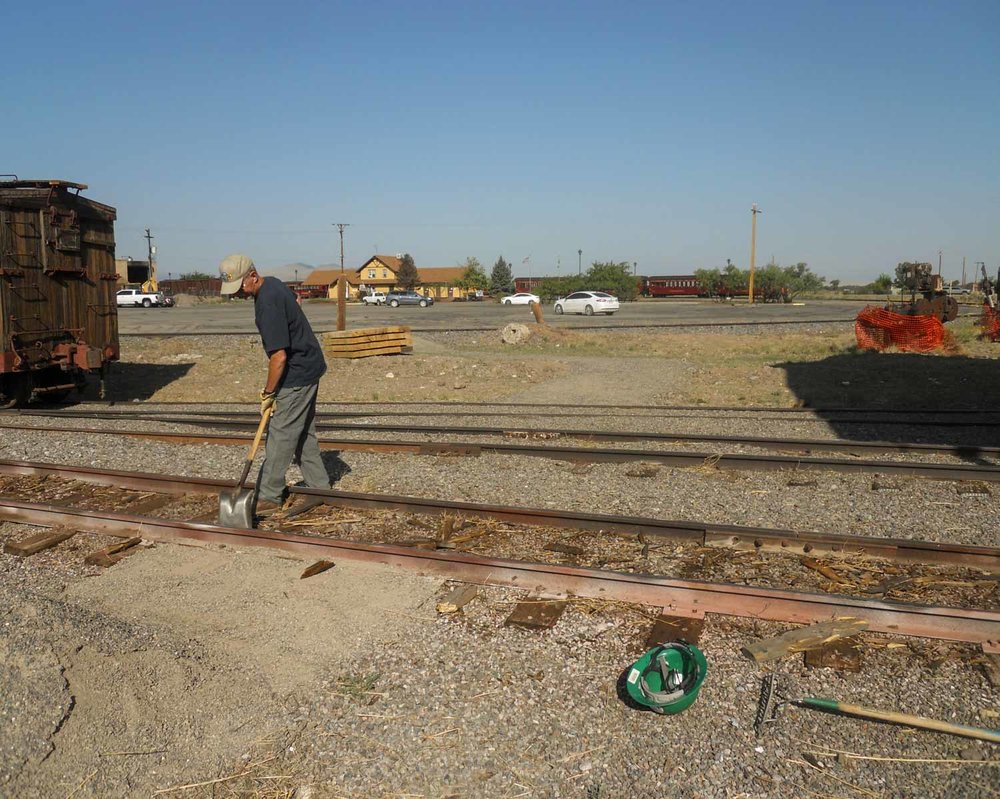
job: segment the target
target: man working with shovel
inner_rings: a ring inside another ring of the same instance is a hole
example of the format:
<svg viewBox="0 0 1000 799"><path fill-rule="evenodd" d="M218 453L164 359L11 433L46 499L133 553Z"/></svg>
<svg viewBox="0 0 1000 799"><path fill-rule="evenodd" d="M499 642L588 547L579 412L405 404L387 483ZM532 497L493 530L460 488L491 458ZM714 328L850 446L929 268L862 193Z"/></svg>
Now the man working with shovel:
<svg viewBox="0 0 1000 799"><path fill-rule="evenodd" d="M305 484L310 488L330 489L330 478L322 461L315 430L315 414L319 380L326 371L326 364L319 344L293 292L277 278L259 276L252 261L247 255L230 255L221 262L222 294L238 297L254 297L256 323L268 361L267 377L261 395L261 416L272 413L263 462L257 484L257 513L264 517L282 508L288 496L285 475L294 457L300 466Z"/></svg>

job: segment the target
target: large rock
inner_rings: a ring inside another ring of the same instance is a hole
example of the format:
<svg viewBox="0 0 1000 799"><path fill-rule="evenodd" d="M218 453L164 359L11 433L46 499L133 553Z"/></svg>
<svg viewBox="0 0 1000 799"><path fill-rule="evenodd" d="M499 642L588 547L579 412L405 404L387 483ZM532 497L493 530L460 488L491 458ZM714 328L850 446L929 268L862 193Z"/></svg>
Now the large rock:
<svg viewBox="0 0 1000 799"><path fill-rule="evenodd" d="M532 333L526 324L512 323L505 326L501 332L501 337L504 344L519 344L529 339Z"/></svg>

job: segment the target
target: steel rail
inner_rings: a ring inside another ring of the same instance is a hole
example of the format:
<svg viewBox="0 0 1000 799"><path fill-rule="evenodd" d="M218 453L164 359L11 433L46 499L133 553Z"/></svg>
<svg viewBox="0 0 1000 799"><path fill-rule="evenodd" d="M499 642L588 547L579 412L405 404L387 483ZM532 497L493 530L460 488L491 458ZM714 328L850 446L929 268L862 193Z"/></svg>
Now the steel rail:
<svg viewBox="0 0 1000 799"><path fill-rule="evenodd" d="M770 320L715 322L694 321L690 322L615 324L594 325L590 324L557 324L552 326L565 330L618 331L653 329L744 327L786 325L797 326L815 324L854 324L855 319L851 318L795 320ZM256 336L257 332L249 328L243 331L214 331L210 330L162 332L120 332L120 337L155 338L206 336L231 337L238 336ZM421 334L479 332L496 332L496 325L473 327L410 327L411 332ZM333 328L323 328L315 327L314 332L318 335L337 331ZM966 314L961 316L978 317L978 315Z"/></svg>
<svg viewBox="0 0 1000 799"><path fill-rule="evenodd" d="M598 412L590 413L566 413L558 412L524 413L512 411L485 412L467 411L395 411L374 412L357 410L353 411L318 411L316 417L320 420L337 418L378 417L440 417L453 418L461 416L511 416L519 419L530 418L584 419L593 417L604 418L611 416L622 419L647 419L655 421L666 419L711 419L711 417L682 415L696 412L696 409L684 409L673 412L655 414L611 414ZM146 419L162 418L166 421L171 415L198 416L209 418L232 418L257 415L254 411L199 411L159 410L123 407L119 410L76 411L61 409L24 409L4 411L2 415L102 418L128 417ZM943 419L909 418L869 418L836 416L836 410L813 418L798 418L793 421L834 424L961 428L1000 427L1000 419L968 418L968 414L962 414L965 418L957 419L955 414ZM734 409L726 419L761 419ZM768 420L776 422L791 421L787 417ZM968 411L977 414L993 414L989 411ZM890 416L891 411L880 412Z"/></svg>
<svg viewBox="0 0 1000 799"><path fill-rule="evenodd" d="M761 471L788 470L894 474L941 480L979 480L987 482L1000 482L1000 467L919 462L854 460L800 456L763 455L578 447L558 445L525 445L485 442L435 442L321 438L318 443L323 450L416 454L478 456L485 453L545 458L575 462L625 462L648 461L679 468L699 467L709 463L721 469ZM661 434L656 439L677 442L705 442L734 443L784 451L879 452L928 452L973 458L1000 457L1000 449L935 445L912 445L875 442L875 446L855 446L849 442L739 438ZM204 443L223 445L243 445L253 440L251 435L242 435L76 427L30 427L0 423L0 429L30 430L56 434L110 435L179 444ZM523 431L523 436L529 439L533 431ZM469 428L453 428L457 432L466 432ZM585 436L599 440L601 434ZM370 427L359 427L367 433Z"/></svg>
<svg viewBox="0 0 1000 799"><path fill-rule="evenodd" d="M144 420L189 423L186 419L190 417L233 419L257 414L252 412L236 411L162 411L145 409L105 411L87 411L20 409L3 413L13 415L76 418L104 418L117 415ZM798 422L883 426L937 427L954 428L989 428L1000 427L1000 419L904 419L844 418L827 416L805 419L794 419ZM382 417L393 416L411 417L424 416L473 416L490 415L494 416L587 418L585 414L566 414L550 413L532 414L504 413L492 414L436 412L404 412L370 413L355 411L319 411L317 415L318 425L326 425L330 430L335 423L324 421L331 418ZM664 414L657 416L646 414L629 418L660 420L667 418L681 419L704 418ZM726 419L751 418L760 421L760 415L750 416L735 414ZM771 419L775 422L786 419ZM647 437L654 434L642 434ZM608 414L597 414L603 417Z"/></svg>
<svg viewBox="0 0 1000 799"><path fill-rule="evenodd" d="M291 493L313 498L335 507L495 519L523 525L592 530L631 536L641 535L689 542L704 546L737 550L771 551L818 556L827 553L861 553L902 562L960 565L1000 574L1000 548L957 544L953 543L706 523L694 521L615 516L546 509L450 501L424 498L292 487ZM233 487L231 482L213 479L99 469L76 466L0 460L0 474L51 477L117 487L182 495L194 493L215 493Z"/></svg>
<svg viewBox="0 0 1000 799"><path fill-rule="evenodd" d="M731 584L683 580L653 576L484 557L464 553L428 551L390 545L362 543L258 530L245 530L123 514L82 510L0 498L0 517L19 523L69 527L117 536L139 536L153 540L192 539L234 545L260 546L324 558L337 558L382 564L447 579L662 607L668 613L699 616L709 613L808 624L848 615L868 621L870 631L978 643L991 650L1000 638L1000 613L986 610L917 605Z"/></svg>
<svg viewBox="0 0 1000 799"><path fill-rule="evenodd" d="M536 438L552 437L611 442L632 441L661 441L671 443L692 443L697 442L742 445L774 450L805 453L816 452L842 452L853 455L864 453L884 454L913 453L954 456L972 460L987 457L1000 457L1000 447L957 444L941 444L881 441L850 441L843 439L813 439L777 438L649 431L606 431L589 429L439 425L367 424L328 422L321 420L316 424L319 430L378 432L414 432L431 434ZM242 418L231 418L237 414L221 414L199 419L201 414L170 416L137 414L63 413L32 412L21 416L44 418L71 418L104 421L116 418L165 424L181 424L204 427L255 428L259 414L239 414ZM0 428L25 429L22 425L0 424Z"/></svg>
<svg viewBox="0 0 1000 799"><path fill-rule="evenodd" d="M1000 414L1000 409L946 408L886 408L839 406L800 407L774 406L645 405L576 403L571 404L494 401L475 402L424 400L398 401L356 400L326 400L318 402L318 406L375 406L382 407L411 406L480 407L550 408L559 407L606 410L624 410L734 412L819 413L879 413L900 415L915 414ZM199 405L204 406L239 405L257 408L257 403L215 401L186 402L182 401L145 401L141 403L123 403L122 407L131 409L137 406L184 406ZM119 405L116 401L83 400L79 402L54 403L52 407L85 407L89 406L112 407Z"/></svg>

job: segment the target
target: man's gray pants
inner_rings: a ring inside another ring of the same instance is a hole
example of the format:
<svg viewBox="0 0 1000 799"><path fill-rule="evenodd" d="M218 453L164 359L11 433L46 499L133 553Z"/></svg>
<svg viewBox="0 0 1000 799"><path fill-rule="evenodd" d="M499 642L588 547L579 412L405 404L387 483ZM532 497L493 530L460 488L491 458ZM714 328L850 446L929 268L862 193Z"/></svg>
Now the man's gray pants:
<svg viewBox="0 0 1000 799"><path fill-rule="evenodd" d="M293 459L300 465L305 484L310 488L330 489L330 479L321 457L315 429L315 418L318 383L306 386L282 387L277 393L274 412L269 424L264 457L258 480L258 499L278 503L282 502L286 488L286 473Z"/></svg>

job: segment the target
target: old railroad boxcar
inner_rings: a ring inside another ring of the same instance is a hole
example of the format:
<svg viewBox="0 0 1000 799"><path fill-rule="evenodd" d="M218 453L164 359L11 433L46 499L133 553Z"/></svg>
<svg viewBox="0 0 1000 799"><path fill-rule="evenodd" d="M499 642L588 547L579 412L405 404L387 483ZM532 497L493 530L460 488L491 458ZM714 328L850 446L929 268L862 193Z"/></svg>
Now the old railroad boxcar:
<svg viewBox="0 0 1000 799"><path fill-rule="evenodd" d="M103 387L108 363L119 358L116 289L114 224L116 209L78 195L87 186L60 180L0 180L0 403L10 406L36 398L59 398L85 385L87 372L100 372Z"/></svg>

